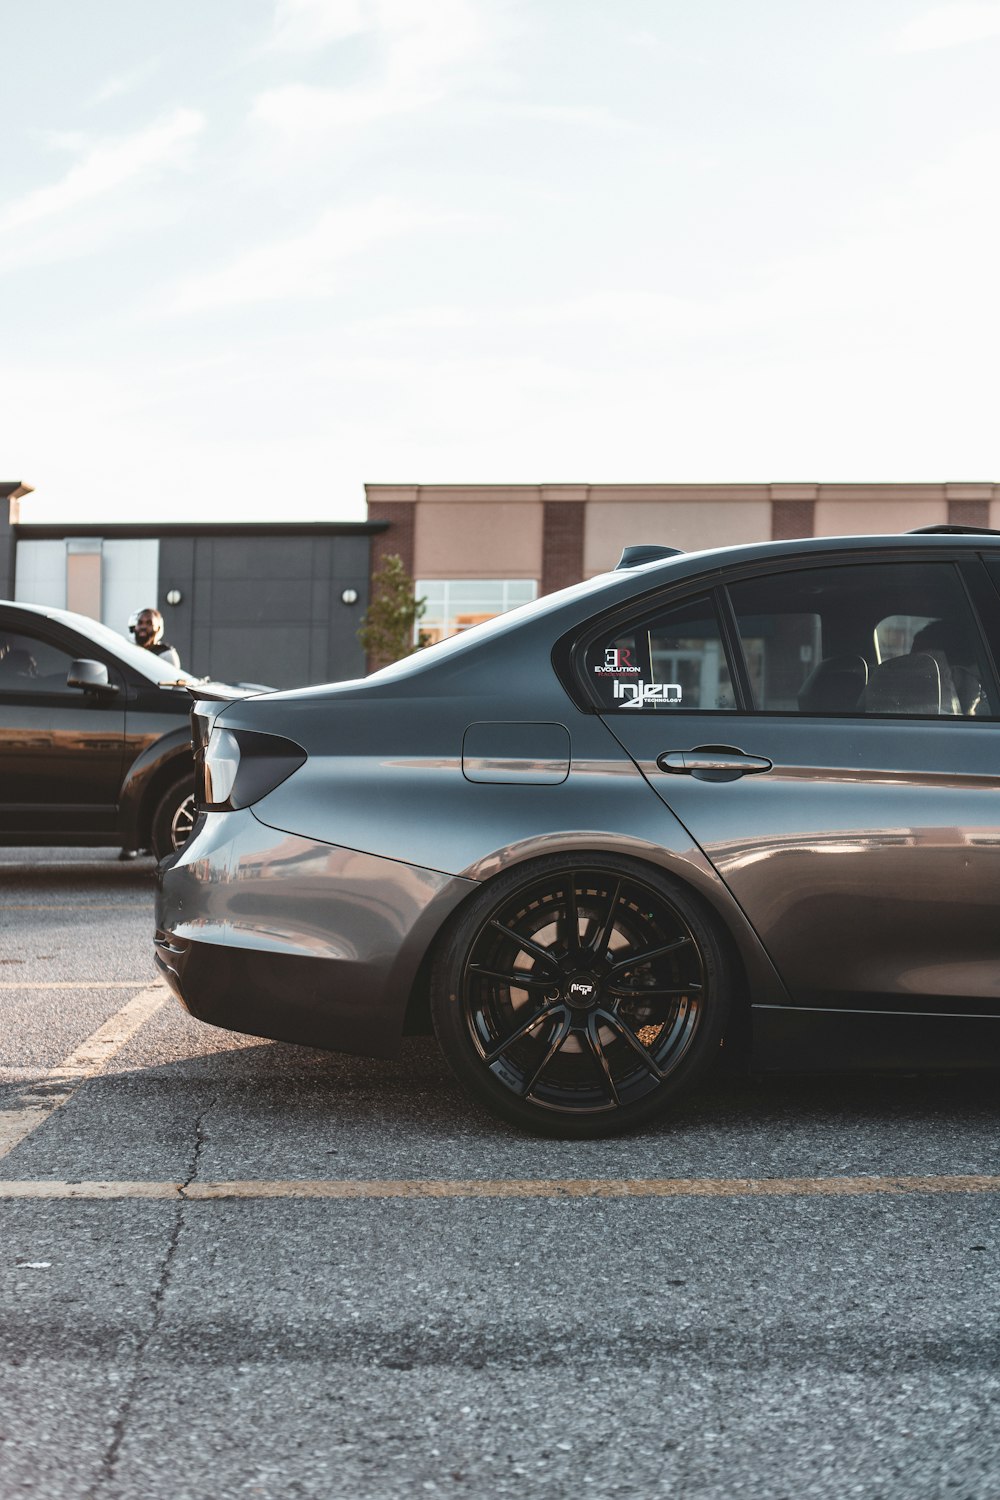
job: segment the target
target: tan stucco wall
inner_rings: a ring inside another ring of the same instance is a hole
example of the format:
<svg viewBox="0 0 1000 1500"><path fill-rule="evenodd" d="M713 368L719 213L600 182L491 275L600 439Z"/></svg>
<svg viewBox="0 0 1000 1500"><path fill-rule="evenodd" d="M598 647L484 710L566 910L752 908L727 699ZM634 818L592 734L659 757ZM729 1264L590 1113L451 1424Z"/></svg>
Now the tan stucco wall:
<svg viewBox="0 0 1000 1500"><path fill-rule="evenodd" d="M584 570L587 577L614 567L625 544L652 543L676 547L684 551L748 542L769 540L771 535L771 510L770 499L744 500L625 500L614 502L592 499L587 507L584 552Z"/></svg>
<svg viewBox="0 0 1000 1500"><path fill-rule="evenodd" d="M419 499L415 520L414 573L417 579L452 578L541 578L543 508L541 498L507 499L491 494L488 503L473 500Z"/></svg>
<svg viewBox="0 0 1000 1500"><path fill-rule="evenodd" d="M570 500L584 504L583 570L586 577L613 567L625 544L648 542L690 550L771 539L773 502L812 502L813 535L836 535L895 533L949 522L949 500L989 506L990 524L1000 531L1000 488L993 484L971 483L800 484L462 485L367 486L368 497L414 504L416 578L542 578L544 504ZM781 505L774 524L788 525L787 508ZM803 519L790 524L809 526L809 503Z"/></svg>
<svg viewBox="0 0 1000 1500"><path fill-rule="evenodd" d="M834 500L821 498L816 502L814 528L817 536L901 533L922 527L948 523L948 505L946 499L928 499L915 497L886 500Z"/></svg>

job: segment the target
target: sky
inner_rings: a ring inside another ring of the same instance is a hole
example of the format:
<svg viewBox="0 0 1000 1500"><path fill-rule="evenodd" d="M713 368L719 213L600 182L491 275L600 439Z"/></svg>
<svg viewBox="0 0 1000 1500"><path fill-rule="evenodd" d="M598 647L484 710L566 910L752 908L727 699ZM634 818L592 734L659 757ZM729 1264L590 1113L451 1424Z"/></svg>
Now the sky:
<svg viewBox="0 0 1000 1500"><path fill-rule="evenodd" d="M364 517L364 483L1000 482L1000 114L1000 0L511 0L9 0L0 10L5 115L0 146L0 479L32 483L25 521L349 520Z"/></svg>

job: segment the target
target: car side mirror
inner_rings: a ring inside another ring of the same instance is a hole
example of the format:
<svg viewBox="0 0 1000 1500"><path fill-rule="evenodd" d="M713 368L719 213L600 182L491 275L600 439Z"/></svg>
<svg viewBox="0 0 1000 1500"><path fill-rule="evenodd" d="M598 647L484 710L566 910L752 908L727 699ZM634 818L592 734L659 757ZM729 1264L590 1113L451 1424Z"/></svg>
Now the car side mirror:
<svg viewBox="0 0 1000 1500"><path fill-rule="evenodd" d="M103 697L113 696L118 693L118 687L110 682L106 665L94 660L73 660L67 675L67 686L80 689Z"/></svg>

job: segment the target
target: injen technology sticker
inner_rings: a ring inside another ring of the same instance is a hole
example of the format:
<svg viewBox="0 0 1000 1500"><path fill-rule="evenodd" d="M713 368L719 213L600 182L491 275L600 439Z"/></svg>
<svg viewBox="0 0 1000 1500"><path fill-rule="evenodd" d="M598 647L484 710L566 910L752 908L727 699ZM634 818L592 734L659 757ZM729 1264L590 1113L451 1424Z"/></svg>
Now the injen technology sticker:
<svg viewBox="0 0 1000 1500"><path fill-rule="evenodd" d="M647 706L658 707L676 706L682 702L682 688L679 684L661 683L646 683L641 680L637 682L625 682L615 681L613 688L614 699L625 709L640 709Z"/></svg>

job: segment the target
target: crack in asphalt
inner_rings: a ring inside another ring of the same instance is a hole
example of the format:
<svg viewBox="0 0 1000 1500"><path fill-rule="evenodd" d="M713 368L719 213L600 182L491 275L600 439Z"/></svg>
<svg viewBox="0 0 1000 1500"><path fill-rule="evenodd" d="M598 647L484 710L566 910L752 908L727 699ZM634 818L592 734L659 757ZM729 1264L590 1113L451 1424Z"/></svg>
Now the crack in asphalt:
<svg viewBox="0 0 1000 1500"><path fill-rule="evenodd" d="M203 1122L218 1103L217 1097L213 1097L195 1119L195 1138L186 1176L179 1186L179 1197L172 1227L158 1280L151 1293L152 1318L146 1334L140 1340L134 1355L132 1374L111 1429L110 1441L102 1459L99 1472L86 1493L85 1500L94 1500L113 1481L120 1453L135 1400L143 1381L143 1367L147 1350L157 1334L162 1320L165 1299L170 1283L184 1225L187 1203L184 1191L197 1177L202 1153L207 1138Z"/></svg>

